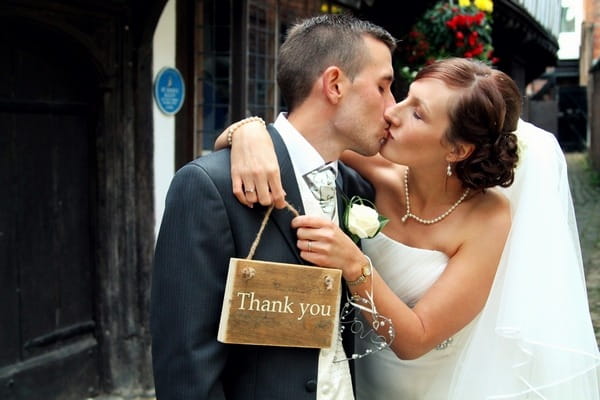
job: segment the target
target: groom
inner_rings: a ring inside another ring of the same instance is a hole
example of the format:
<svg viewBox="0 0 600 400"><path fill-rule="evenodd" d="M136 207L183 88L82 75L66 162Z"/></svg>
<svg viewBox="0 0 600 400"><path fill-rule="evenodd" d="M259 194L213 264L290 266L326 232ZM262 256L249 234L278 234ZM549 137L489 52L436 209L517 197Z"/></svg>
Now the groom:
<svg viewBox="0 0 600 400"><path fill-rule="evenodd" d="M231 192L230 151L225 149L197 159L179 170L171 183L156 248L151 297L151 323L153 362L157 399L162 400L240 399L247 400L353 399L348 362L333 362L336 349L316 349L222 344L216 340L228 266L230 257L246 258L266 210L261 207L249 208L239 203ZM380 27L348 16L322 15L306 20L291 28L281 48L278 69L278 82L289 109L287 116L281 114L270 131L278 158L288 201L304 213L319 213L319 202L313 198L301 175L329 161L337 170L337 216L343 213L340 188L350 196L372 197L370 186L353 171L336 162L342 152L350 149L365 155L374 155L387 135L387 124L383 117L384 109L395 102L390 90L393 77L391 54L395 45L394 37ZM296 246L296 236L290 225L293 215L286 210L274 210L253 258L275 262L303 264ZM344 343L351 346L351 335Z"/></svg>

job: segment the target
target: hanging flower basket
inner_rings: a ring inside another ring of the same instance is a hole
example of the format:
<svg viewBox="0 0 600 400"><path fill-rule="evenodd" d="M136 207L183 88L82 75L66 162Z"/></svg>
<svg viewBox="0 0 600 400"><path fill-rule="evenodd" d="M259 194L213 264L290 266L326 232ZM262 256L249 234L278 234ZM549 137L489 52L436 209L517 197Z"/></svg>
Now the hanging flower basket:
<svg viewBox="0 0 600 400"><path fill-rule="evenodd" d="M410 82L422 66L429 64L438 59L452 57L461 57L477 59L493 65L499 61L493 54L492 37L492 18L493 4L492 0L459 0L457 5L452 1L439 1L420 18L408 34L401 42L399 48L398 69L401 77Z"/></svg>

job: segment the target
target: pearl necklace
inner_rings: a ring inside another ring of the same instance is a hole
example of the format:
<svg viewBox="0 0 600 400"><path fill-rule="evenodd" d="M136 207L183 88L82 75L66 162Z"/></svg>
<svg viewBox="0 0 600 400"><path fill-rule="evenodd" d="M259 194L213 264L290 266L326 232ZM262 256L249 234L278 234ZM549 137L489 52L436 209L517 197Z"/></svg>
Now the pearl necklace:
<svg viewBox="0 0 600 400"><path fill-rule="evenodd" d="M470 192L470 188L468 188L464 191L462 195L448 210L439 216L435 218L431 219L423 219L417 216L411 212L410 207L409 192L408 185L408 166L405 171L404 178L405 197L406 205L406 213L401 220L404 224L409 218L411 218L422 224L427 224L427 225L436 223L446 218L449 214L453 212L456 207L463 202Z"/></svg>

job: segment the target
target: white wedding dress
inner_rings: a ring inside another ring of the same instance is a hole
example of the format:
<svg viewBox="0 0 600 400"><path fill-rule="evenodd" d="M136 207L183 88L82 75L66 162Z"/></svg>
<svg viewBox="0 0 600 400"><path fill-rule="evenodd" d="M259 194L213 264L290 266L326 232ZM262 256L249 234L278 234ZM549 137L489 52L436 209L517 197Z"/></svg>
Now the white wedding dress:
<svg viewBox="0 0 600 400"><path fill-rule="evenodd" d="M439 393L447 393L456 361L471 326L470 324L444 344L416 360L401 360L388 348L365 357L355 362L357 395L357 400L390 400L394 399L407 400L441 399ZM364 250L383 279L403 302L412 307L423 295L441 274L447 265L448 258L443 252L410 247L395 241L380 232L375 238L362 241ZM358 341L357 354L363 354L367 347L365 341ZM402 340L402 332L396 332L396 340Z"/></svg>
<svg viewBox="0 0 600 400"><path fill-rule="evenodd" d="M581 253L568 181L564 156L554 136L521 120L517 132L520 158L514 184L504 191L511 201L513 222L488 301L479 316L454 336L445 348L435 349L415 361L402 361L388 348L355 361L357 400L440 400L521 399L600 400L599 371L600 357L589 313ZM375 238L363 241L363 249L372 260L374 267L399 297L409 305L414 305L446 268L447 258L442 252L408 247L380 233ZM361 343L358 339L357 353L362 354ZM396 332L396 340L402 340L402 332Z"/></svg>

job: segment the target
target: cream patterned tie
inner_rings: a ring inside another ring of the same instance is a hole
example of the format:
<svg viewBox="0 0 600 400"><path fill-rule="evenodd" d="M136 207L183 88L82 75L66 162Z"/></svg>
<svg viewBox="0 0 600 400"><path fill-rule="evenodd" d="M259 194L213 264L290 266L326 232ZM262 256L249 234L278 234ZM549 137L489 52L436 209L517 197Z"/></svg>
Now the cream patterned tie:
<svg viewBox="0 0 600 400"><path fill-rule="evenodd" d="M352 388L352 380L347 362L336 362L333 360L345 360L346 356L343 348L341 335L336 335L337 339L331 348L320 349L318 367L318 377L317 400L354 400ZM335 182L336 176L336 171L332 165L327 164L318 168L303 175L305 181L312 194L318 202L324 214L330 217L333 222L338 224L338 219L336 213L337 209L336 188Z"/></svg>
<svg viewBox="0 0 600 400"><path fill-rule="evenodd" d="M303 177L313 195L318 201L324 213L333 220L336 215L336 191L335 182L336 174L334 169L330 164L326 164L303 175Z"/></svg>

